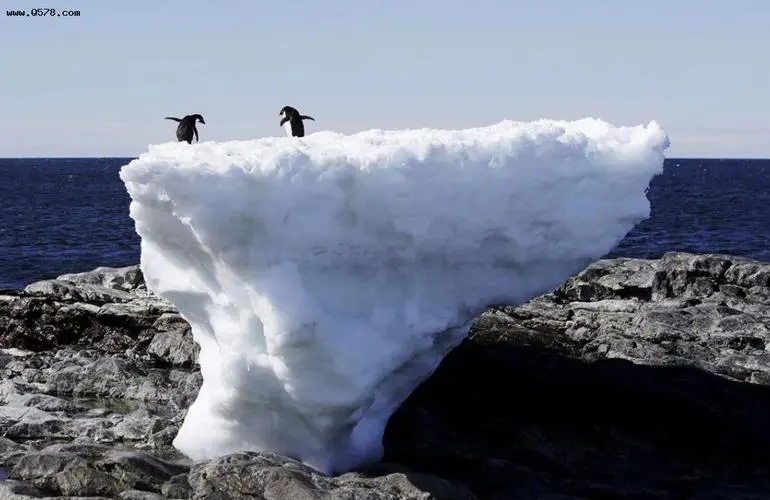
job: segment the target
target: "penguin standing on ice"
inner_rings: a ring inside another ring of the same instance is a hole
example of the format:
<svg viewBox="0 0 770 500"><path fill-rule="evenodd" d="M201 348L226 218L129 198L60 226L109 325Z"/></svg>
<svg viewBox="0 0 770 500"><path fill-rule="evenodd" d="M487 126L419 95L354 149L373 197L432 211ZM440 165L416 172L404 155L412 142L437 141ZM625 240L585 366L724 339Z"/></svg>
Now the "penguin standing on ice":
<svg viewBox="0 0 770 500"><path fill-rule="evenodd" d="M176 132L176 136L179 142L185 141L190 145L194 134L197 143L199 139L198 132L196 126L196 122L198 121L203 124L205 124L204 118L199 114L195 114L191 115L187 115L183 118L169 117L165 117L165 119L171 120L179 122Z"/></svg>
<svg viewBox="0 0 770 500"><path fill-rule="evenodd" d="M288 136L291 137L304 137L305 133L303 121L306 119L316 121L311 116L301 115L298 110L290 106L284 106L281 110L279 114L282 118L280 122L280 126L284 126Z"/></svg>

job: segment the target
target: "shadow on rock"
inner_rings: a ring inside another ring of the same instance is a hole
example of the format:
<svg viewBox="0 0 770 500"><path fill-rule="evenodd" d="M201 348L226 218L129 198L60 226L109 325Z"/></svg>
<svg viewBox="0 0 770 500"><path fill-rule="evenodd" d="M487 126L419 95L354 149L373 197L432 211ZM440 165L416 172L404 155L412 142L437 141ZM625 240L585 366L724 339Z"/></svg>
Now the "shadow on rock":
<svg viewBox="0 0 770 500"><path fill-rule="evenodd" d="M391 419L385 432L385 460L406 465L415 471L448 478L471 489L480 498L545 498L537 494L562 494L569 498L742 498L767 498L755 492L770 492L770 433L765 422L770 410L770 388L730 380L693 367L643 366L617 358L587 362L572 355L577 347L558 335L520 330L509 334L504 344L484 341L483 335L473 335L446 357L434 375L419 387Z"/></svg>

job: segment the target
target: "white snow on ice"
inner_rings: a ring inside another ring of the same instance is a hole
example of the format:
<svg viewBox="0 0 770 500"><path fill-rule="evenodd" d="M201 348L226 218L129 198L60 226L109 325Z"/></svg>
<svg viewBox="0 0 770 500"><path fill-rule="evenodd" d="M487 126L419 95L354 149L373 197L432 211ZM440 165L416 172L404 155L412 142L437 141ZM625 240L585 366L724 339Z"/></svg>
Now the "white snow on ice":
<svg viewBox="0 0 770 500"><path fill-rule="evenodd" d="M284 137L220 143L169 143L153 146L119 173L132 199L130 212L141 240L141 265L150 289L175 304L190 323L200 351L203 386L173 444L192 459L210 458L241 450L269 450L299 459L323 472L341 472L381 457L384 426L402 401L433 372L444 355L465 336L472 320L487 306L498 303L518 304L548 290L611 250L633 226L650 215L646 189L651 178L661 172L668 138L657 122L635 127L616 127L599 120L504 122L487 127L462 130L373 130L352 135L320 132L301 139Z"/></svg>

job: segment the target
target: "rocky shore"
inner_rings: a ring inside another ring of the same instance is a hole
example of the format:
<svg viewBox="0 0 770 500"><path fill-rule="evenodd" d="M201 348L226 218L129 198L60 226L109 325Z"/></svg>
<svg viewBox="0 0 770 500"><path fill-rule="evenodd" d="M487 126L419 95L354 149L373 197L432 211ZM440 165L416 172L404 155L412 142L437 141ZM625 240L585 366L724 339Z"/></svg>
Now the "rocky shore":
<svg viewBox="0 0 770 500"><path fill-rule="evenodd" d="M241 453L193 464L173 449L171 442L201 383L190 327L171 305L147 292L139 267L103 268L30 284L23 290L0 290L0 499L65 497L143 499L182 498L346 499L754 499L770 497L770 264L728 256L670 253L657 260L617 259L596 262L552 292L518 307L493 307L479 319L465 342L449 354L433 377L421 385L390 421L385 436L385 458L377 466L335 477L325 476L287 458L267 453Z"/></svg>

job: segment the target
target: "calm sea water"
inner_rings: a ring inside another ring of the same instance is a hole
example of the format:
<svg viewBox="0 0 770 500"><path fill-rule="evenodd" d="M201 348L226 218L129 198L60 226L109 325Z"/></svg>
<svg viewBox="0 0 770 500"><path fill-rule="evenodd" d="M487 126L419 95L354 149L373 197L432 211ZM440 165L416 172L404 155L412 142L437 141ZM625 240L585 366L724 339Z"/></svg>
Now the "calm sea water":
<svg viewBox="0 0 770 500"><path fill-rule="evenodd" d="M32 281L49 278L65 273L86 271L102 265L120 267L139 262L139 241L128 213L129 198L117 173L131 158L88 158L84 159L0 159L0 288L21 288ZM648 195L652 208L652 216L633 230L609 256L657 257L667 251L717 252L747 256L770 262L770 250L767 243L770 232L770 160L723 160L671 159L666 161L663 174L652 181Z"/></svg>

